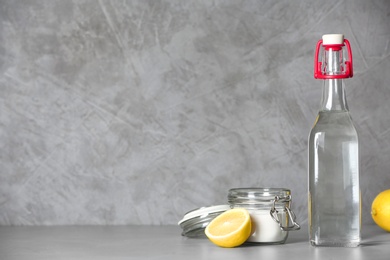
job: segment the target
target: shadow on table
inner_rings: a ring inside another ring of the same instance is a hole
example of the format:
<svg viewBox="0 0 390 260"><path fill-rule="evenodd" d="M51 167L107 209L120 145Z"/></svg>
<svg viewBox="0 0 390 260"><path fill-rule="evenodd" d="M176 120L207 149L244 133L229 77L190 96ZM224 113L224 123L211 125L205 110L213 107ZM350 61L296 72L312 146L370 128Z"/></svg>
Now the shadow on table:
<svg viewBox="0 0 390 260"><path fill-rule="evenodd" d="M369 241L365 242L362 242L360 245L360 247L379 246L377 245L389 244L389 241Z"/></svg>

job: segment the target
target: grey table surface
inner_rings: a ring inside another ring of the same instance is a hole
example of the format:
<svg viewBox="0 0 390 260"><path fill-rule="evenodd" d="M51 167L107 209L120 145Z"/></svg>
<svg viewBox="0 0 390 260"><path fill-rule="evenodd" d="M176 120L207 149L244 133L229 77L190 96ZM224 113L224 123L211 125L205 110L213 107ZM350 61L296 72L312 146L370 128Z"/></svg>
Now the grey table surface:
<svg viewBox="0 0 390 260"><path fill-rule="evenodd" d="M114 259L207 259L292 259L390 259L390 234L373 225L363 226L362 235L363 239L361 247L355 248L316 248L309 245L306 227L299 231L290 232L287 242L282 245L257 245L249 244L234 248L219 248L206 239L198 239L182 237L180 228L175 226L54 226L50 227L38 226L11 227L5 226L0 227L0 260L43 259L81 259L85 260Z"/></svg>

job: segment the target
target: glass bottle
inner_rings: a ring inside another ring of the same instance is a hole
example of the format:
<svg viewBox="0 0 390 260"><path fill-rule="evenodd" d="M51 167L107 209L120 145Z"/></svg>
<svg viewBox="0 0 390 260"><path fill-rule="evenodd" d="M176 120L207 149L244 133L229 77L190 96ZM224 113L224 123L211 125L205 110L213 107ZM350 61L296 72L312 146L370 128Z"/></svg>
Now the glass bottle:
<svg viewBox="0 0 390 260"><path fill-rule="evenodd" d="M356 247L360 244L361 214L359 176L359 151L358 136L350 115L347 103L343 79L353 77L352 54L349 42L340 34L323 36L317 44L315 59L315 78L324 80L321 105L320 109L310 133L308 142L309 160L308 174L309 196L309 235L311 245L316 246ZM347 47L349 61L345 59L345 47ZM318 62L318 56L321 51L322 62Z"/></svg>

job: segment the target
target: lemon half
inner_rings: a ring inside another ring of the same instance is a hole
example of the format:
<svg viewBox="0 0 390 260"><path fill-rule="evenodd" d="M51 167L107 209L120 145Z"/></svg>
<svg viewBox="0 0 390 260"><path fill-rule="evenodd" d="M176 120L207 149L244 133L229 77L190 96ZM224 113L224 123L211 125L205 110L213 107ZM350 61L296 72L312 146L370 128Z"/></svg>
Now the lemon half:
<svg viewBox="0 0 390 260"><path fill-rule="evenodd" d="M251 221L249 213L246 209L242 208L235 208L226 211L218 216L209 223L205 230L205 233L209 240L215 244L221 247L225 247L229 248L238 246L244 243L248 239L251 234Z"/></svg>
<svg viewBox="0 0 390 260"><path fill-rule="evenodd" d="M390 189L382 192L377 195L372 204L371 211L371 215L376 224L383 229L389 232L390 232Z"/></svg>

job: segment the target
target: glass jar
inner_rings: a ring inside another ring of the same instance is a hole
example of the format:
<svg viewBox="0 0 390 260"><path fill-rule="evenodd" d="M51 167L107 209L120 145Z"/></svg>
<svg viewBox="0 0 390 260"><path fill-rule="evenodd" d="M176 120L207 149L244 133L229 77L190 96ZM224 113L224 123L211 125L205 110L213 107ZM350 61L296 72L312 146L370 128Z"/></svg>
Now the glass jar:
<svg viewBox="0 0 390 260"><path fill-rule="evenodd" d="M288 231L301 229L300 228L299 224L295 222L295 214L290 210L292 197L290 190L282 188L238 188L229 190L228 199L231 208L243 208L247 209L251 217L252 224L254 231L247 241L250 242L272 244L284 244L288 236Z"/></svg>

